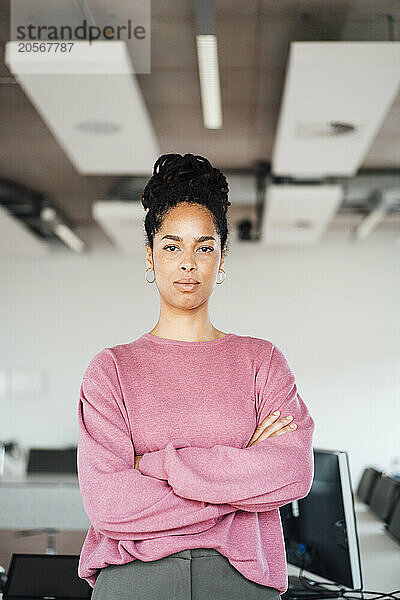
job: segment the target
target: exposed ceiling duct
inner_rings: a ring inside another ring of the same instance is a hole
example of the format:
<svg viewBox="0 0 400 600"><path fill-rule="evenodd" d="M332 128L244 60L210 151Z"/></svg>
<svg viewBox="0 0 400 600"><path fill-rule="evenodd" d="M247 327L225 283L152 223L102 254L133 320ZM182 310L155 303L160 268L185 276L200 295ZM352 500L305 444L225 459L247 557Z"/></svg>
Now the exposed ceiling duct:
<svg viewBox="0 0 400 600"><path fill-rule="evenodd" d="M386 174L371 171L361 172L354 178L337 178L333 181L307 183L288 179L273 177L265 166L265 181L261 211L258 211L258 172L225 172L229 186L229 197L232 204L229 213L234 239L240 241L258 241L267 246L285 246L318 244L325 231L334 226L352 226L354 238L360 240L371 234L378 225L400 225L400 173ZM0 252L8 255L30 253L30 241L34 244L32 252L49 249L56 239L75 252L83 252L87 247L74 231L72 224L44 195L4 179L0 183L0 202L3 206ZM125 177L117 179L110 189L108 199L93 204L92 211L94 220L116 247L124 254L135 254L143 248L145 211L141 202L141 195L149 177ZM10 240L10 236L16 230L16 241L14 245ZM28 239L27 244L19 241L22 235Z"/></svg>
<svg viewBox="0 0 400 600"><path fill-rule="evenodd" d="M260 217L256 209L257 197L257 173L231 173L225 171L229 186L230 216L234 240L242 241L259 241L266 246L308 246L320 243L325 232L334 225L354 223L354 231L375 207L374 199L381 188L385 190L385 213L380 215L381 223L400 223L400 174L387 175L360 172L354 179L339 178L333 183L280 182L270 175L266 175L263 213ZM110 191L110 199L93 204L93 218L123 254L136 255L143 250L144 236L143 226L145 214L141 201L141 195L148 177L125 177L119 179ZM259 238L255 233L260 225Z"/></svg>

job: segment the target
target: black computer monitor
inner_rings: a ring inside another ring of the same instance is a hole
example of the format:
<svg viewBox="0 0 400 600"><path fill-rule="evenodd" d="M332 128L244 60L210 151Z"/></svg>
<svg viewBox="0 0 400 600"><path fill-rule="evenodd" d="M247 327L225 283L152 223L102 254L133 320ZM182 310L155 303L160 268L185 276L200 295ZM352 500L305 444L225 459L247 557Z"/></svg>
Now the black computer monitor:
<svg viewBox="0 0 400 600"><path fill-rule="evenodd" d="M90 585L78 576L79 555L61 555L13 553L3 593L3 600L42 600L46 598L57 600L85 600L92 597L92 589Z"/></svg>
<svg viewBox="0 0 400 600"><path fill-rule="evenodd" d="M327 580L329 582L354 590L363 588L358 537L354 507L354 498L347 451L314 449L314 478L309 494L304 498L281 507L280 511L286 547L287 562ZM313 597L310 589L305 592L304 586L297 576L289 576L289 588L281 597L292 598L301 595L301 590L308 596ZM327 596L337 594L327 588ZM314 594L321 597L321 589Z"/></svg>

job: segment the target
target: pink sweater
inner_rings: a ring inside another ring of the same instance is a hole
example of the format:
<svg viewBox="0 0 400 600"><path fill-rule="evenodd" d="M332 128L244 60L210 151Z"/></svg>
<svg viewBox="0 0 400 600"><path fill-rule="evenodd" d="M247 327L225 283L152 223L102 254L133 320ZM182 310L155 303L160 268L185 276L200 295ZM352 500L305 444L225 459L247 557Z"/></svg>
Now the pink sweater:
<svg viewBox="0 0 400 600"><path fill-rule="evenodd" d="M184 549L215 548L246 578L284 592L288 586L285 546L278 507L307 495L311 487L314 471L312 442L314 422L297 389L293 372L281 350L265 339L231 333L220 339L201 342L171 340L146 333L132 342L103 349L92 358L83 376L78 407L79 432L78 451L78 476L83 505L91 523L81 550L78 574L93 587L101 568L111 564L124 564L136 560L153 561ZM281 410L281 416L292 414L298 429L272 437L246 448L258 424L274 410ZM134 468L134 454L143 455L138 469Z"/></svg>

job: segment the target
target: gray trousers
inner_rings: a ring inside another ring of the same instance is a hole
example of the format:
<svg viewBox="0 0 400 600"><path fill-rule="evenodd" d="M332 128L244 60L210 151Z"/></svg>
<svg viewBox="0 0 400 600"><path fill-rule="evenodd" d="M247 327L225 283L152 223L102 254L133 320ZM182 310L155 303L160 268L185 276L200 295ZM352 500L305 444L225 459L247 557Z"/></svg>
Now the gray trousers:
<svg viewBox="0 0 400 600"><path fill-rule="evenodd" d="M101 570L97 577L92 595L92 600L282 600L278 589L259 584L245 577L229 563L228 559L213 548L198 548L184 550L153 561L142 561L138 559L122 565L108 565Z"/></svg>

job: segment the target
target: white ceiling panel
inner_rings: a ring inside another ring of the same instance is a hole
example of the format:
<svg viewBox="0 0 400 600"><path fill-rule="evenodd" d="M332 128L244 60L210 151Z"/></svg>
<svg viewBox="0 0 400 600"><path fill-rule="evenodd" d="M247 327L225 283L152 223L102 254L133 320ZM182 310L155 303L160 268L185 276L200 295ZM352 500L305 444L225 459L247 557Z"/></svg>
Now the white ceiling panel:
<svg viewBox="0 0 400 600"><path fill-rule="evenodd" d="M42 118L79 173L89 175L124 175L149 173L160 152L152 124L131 64L125 42L94 42L90 45L86 42L74 42L73 51L60 58L54 53L18 52L17 42L8 42L6 48L6 63L13 73Z"/></svg>
<svg viewBox="0 0 400 600"><path fill-rule="evenodd" d="M92 208L93 212L93 218L123 254L130 255L139 255L144 249L144 226L145 210L140 202L128 202L113 200L109 201L99 201L94 203Z"/></svg>
<svg viewBox="0 0 400 600"><path fill-rule="evenodd" d="M397 95L400 84L400 42L326 42L292 42L272 158L272 171L274 175L300 178L334 176L351 176L355 175ZM336 124L352 125L355 129L340 134L341 126Z"/></svg>
<svg viewBox="0 0 400 600"><path fill-rule="evenodd" d="M266 206L263 219L262 232L262 244L268 246L308 246L318 243L334 217L341 203L343 196L342 186L326 184L320 185L295 185L285 184L279 185L273 184L267 187L266 196Z"/></svg>

